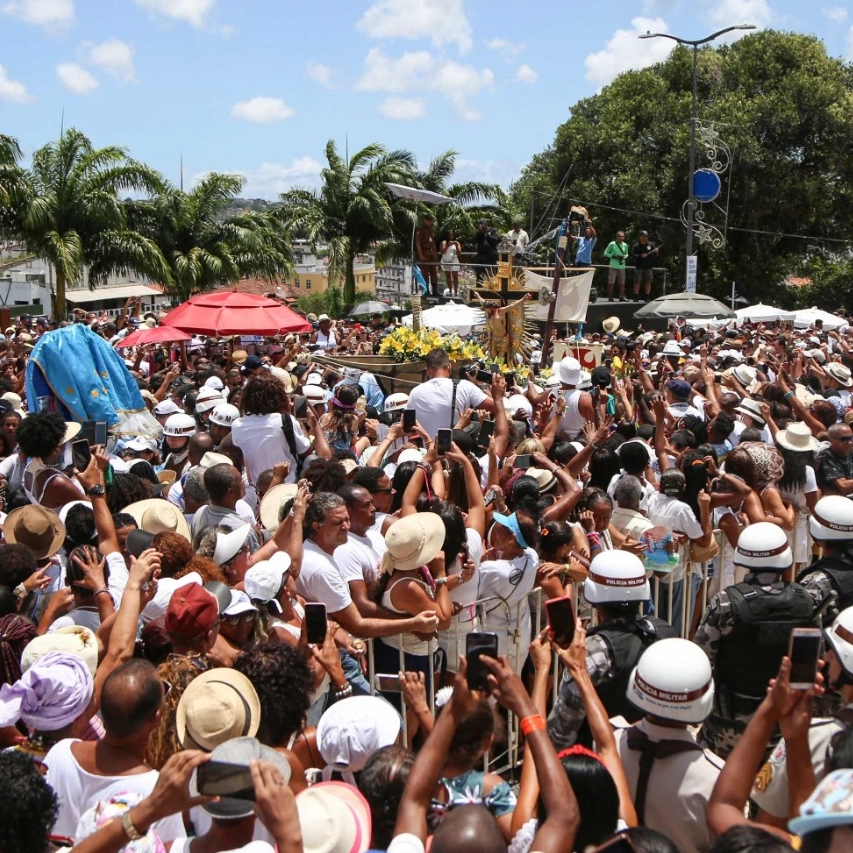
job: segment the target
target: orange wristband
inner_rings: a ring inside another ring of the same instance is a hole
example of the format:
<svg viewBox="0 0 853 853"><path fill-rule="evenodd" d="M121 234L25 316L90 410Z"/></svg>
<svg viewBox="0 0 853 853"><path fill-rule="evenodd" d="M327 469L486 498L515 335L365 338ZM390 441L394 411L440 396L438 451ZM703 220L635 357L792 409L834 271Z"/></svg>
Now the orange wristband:
<svg viewBox="0 0 853 853"><path fill-rule="evenodd" d="M537 714L521 719L520 723L520 727L524 735L527 736L533 731L546 729L546 724L541 715Z"/></svg>

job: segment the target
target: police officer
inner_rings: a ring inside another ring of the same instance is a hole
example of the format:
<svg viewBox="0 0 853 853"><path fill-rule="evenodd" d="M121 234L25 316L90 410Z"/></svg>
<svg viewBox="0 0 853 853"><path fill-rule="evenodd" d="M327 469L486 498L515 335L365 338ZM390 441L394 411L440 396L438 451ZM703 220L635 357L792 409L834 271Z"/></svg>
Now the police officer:
<svg viewBox="0 0 853 853"><path fill-rule="evenodd" d="M776 675L782 657L787 653L791 628L813 625L818 601L802 585L783 581L782 574L793 566L793 557L783 528L768 522L758 522L742 530L732 563L748 570L744 582L725 588L709 602L694 639L707 655L713 667L716 687L713 710L699 733L699 743L725 759L729 755L764 697L768 681Z"/></svg>
<svg viewBox="0 0 853 853"><path fill-rule="evenodd" d="M810 531L813 538L823 549L824 556L800 573L797 579L820 603L823 625L830 625L839 612L853 605L853 501L846 497L834 495L825 497L818 501L809 520Z"/></svg>
<svg viewBox="0 0 853 853"><path fill-rule="evenodd" d="M174 471L180 478L189 466L189 440L197 432L197 425L194 417L185 413L176 413L169 416L164 425L163 432L169 452L164 461L164 469Z"/></svg>
<svg viewBox="0 0 853 853"><path fill-rule="evenodd" d="M637 721L643 715L627 698L626 692L631 674L645 649L657 640L676 636L675 630L660 618L641 616L641 608L650 597L650 588L641 559L626 551L612 550L600 553L592 560L584 586L584 598L597 610L598 624L587 633L586 667L610 718L621 715L629 722ZM579 740L590 740L587 731L580 732L585 723L584 704L576 685L566 671L548 721L548 732L558 750L569 747Z"/></svg>
<svg viewBox="0 0 853 853"><path fill-rule="evenodd" d="M824 633L826 644L825 656L828 667L827 689L840 694L842 707L833 717L815 717L811 720L808 736L810 754L816 778L820 778L825 772L826 761L830 754L836 738L853 722L853 607L848 607L839 614L831 626ZM789 815L789 794L786 761L786 744L783 739L777 746L756 777L752 797L761 810L756 820L783 828ZM847 498L840 497L839 500L850 502Z"/></svg>
<svg viewBox="0 0 853 853"><path fill-rule="evenodd" d="M689 728L703 722L712 709L714 686L710 663L704 653L692 642L679 638L669 638L653 644L645 650L631 676L627 691L628 700L646 714L636 725L631 726L620 718L612 720L617 746L640 824L664 833L682 853L704 853L710 849L712 843L705 819L707 804L724 761L699 745Z"/></svg>

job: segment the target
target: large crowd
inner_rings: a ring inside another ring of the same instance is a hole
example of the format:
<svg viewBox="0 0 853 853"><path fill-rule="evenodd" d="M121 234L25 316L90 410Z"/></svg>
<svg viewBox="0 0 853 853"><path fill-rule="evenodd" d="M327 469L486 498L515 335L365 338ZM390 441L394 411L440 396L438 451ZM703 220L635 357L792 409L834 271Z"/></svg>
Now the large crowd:
<svg viewBox="0 0 853 853"><path fill-rule="evenodd" d="M116 319L82 314L76 319L117 350L158 428L158 436L93 432L26 393L28 360L40 337L66 326L22 317L0 337L0 853L144 851L326 853L461 851L661 853L849 852L853 838L853 329L766 324L708 327L678 319L664 332L593 332L600 363L585 371L575 341L558 361L545 345L531 364L507 374L483 364L454 364L443 348L429 352L418 384L346 366L346 355L374 354L392 327L378 314L363 324L309 315L310 333L121 349L126 334L159 323L131 306Z"/></svg>

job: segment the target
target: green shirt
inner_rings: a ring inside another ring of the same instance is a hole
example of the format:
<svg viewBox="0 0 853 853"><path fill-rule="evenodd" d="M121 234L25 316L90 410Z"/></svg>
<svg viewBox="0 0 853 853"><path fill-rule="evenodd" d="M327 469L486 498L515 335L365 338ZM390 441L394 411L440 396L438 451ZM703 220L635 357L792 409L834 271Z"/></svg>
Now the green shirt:
<svg viewBox="0 0 853 853"><path fill-rule="evenodd" d="M629 248L627 243L612 241L606 248L604 254L610 261L610 268L621 269L625 269L625 260L629 254Z"/></svg>

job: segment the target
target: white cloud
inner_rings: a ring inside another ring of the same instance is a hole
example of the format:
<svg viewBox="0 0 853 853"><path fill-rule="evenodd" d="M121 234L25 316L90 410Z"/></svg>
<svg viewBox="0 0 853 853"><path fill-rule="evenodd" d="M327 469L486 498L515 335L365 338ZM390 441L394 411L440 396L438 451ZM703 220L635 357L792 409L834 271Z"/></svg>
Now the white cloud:
<svg viewBox="0 0 853 853"><path fill-rule="evenodd" d="M268 124L283 121L293 116L294 110L285 104L283 99L263 96L258 96L248 100L236 103L232 108L231 113L232 117L255 123Z"/></svg>
<svg viewBox="0 0 853 853"><path fill-rule="evenodd" d="M517 180L524 165L524 161L504 160L483 160L459 158L456 162L456 168L454 174L454 179L462 183L470 181L488 183L494 183L507 188L513 181Z"/></svg>
<svg viewBox="0 0 853 853"><path fill-rule="evenodd" d="M364 14L357 24L357 29L373 39L389 39L402 38L412 40L428 39L434 46L455 45L464 54L472 48L472 28L465 14L462 0L419 0L413 3L409 0L378 0Z"/></svg>
<svg viewBox="0 0 853 853"><path fill-rule="evenodd" d="M508 59L514 59L526 49L526 45L522 43L512 42L506 39L500 38L494 38L486 43L487 49L498 53Z"/></svg>
<svg viewBox="0 0 853 853"><path fill-rule="evenodd" d="M848 11L845 7L836 6L822 9L824 16L834 23L841 24L847 19Z"/></svg>
<svg viewBox="0 0 853 853"><path fill-rule="evenodd" d="M209 23L209 17L215 5L215 0L135 0L136 3L155 15L186 23L198 28L206 28Z"/></svg>
<svg viewBox="0 0 853 853"><path fill-rule="evenodd" d="M313 61L308 61L305 67L308 78L326 88L332 88L333 84L333 78L335 74L335 70L327 65Z"/></svg>
<svg viewBox="0 0 853 853"><path fill-rule="evenodd" d="M469 103L487 89L491 89L494 84L494 73L488 68L478 69L470 65L464 65L442 58L436 58L426 51L408 52L397 58L387 56L377 47L370 51L365 59L363 75L356 85L356 90L402 94L416 92L438 92L452 104L456 116L464 120L477 120L481 114Z"/></svg>
<svg viewBox="0 0 853 853"><path fill-rule="evenodd" d="M63 87L70 92L77 94L87 94L97 88L99 84L98 80L88 71L78 64L69 62L57 65L56 69L57 75Z"/></svg>
<svg viewBox="0 0 853 853"><path fill-rule="evenodd" d="M51 29L65 27L73 22L75 17L74 0L14 0L1 6L3 12L17 18L26 23Z"/></svg>
<svg viewBox="0 0 853 853"><path fill-rule="evenodd" d="M586 79L599 86L607 85L617 76L625 71L645 68L664 60L672 50L674 43L667 39L656 39L642 40L637 37L647 32L667 32L667 23L661 18L636 17L631 22L632 29L618 29L611 37L604 49L587 55L584 61Z"/></svg>
<svg viewBox="0 0 853 853"><path fill-rule="evenodd" d="M701 0L706 11L704 17L713 24L722 28L733 25L742 24L753 24L760 28L765 27L771 23L772 14L767 0ZM749 31L736 31L721 38L719 42L730 42L747 35Z"/></svg>
<svg viewBox="0 0 853 853"><path fill-rule="evenodd" d="M35 96L28 92L25 85L22 82L11 79L3 66L0 64L0 102L18 105L29 103L35 100Z"/></svg>
<svg viewBox="0 0 853 853"><path fill-rule="evenodd" d="M516 81L528 84L532 84L538 81L538 73L527 64L525 63L517 67L515 78Z"/></svg>
<svg viewBox="0 0 853 853"><path fill-rule="evenodd" d="M88 60L101 68L111 75L130 83L137 82L133 59L134 49L132 45L117 39L111 39L100 44L94 45L86 45Z"/></svg>
<svg viewBox="0 0 853 853"><path fill-rule="evenodd" d="M380 113L387 118L394 120L413 120L425 117L426 113L426 108L425 103L422 99L416 98L388 97L379 106Z"/></svg>
<svg viewBox="0 0 853 853"><path fill-rule="evenodd" d="M289 165L277 163L263 163L255 169L226 169L228 173L239 174L247 180L241 193L242 197L274 199L280 194L295 187L312 189L319 186L322 164L310 156L293 159ZM190 184L195 184L208 173L193 174Z"/></svg>

